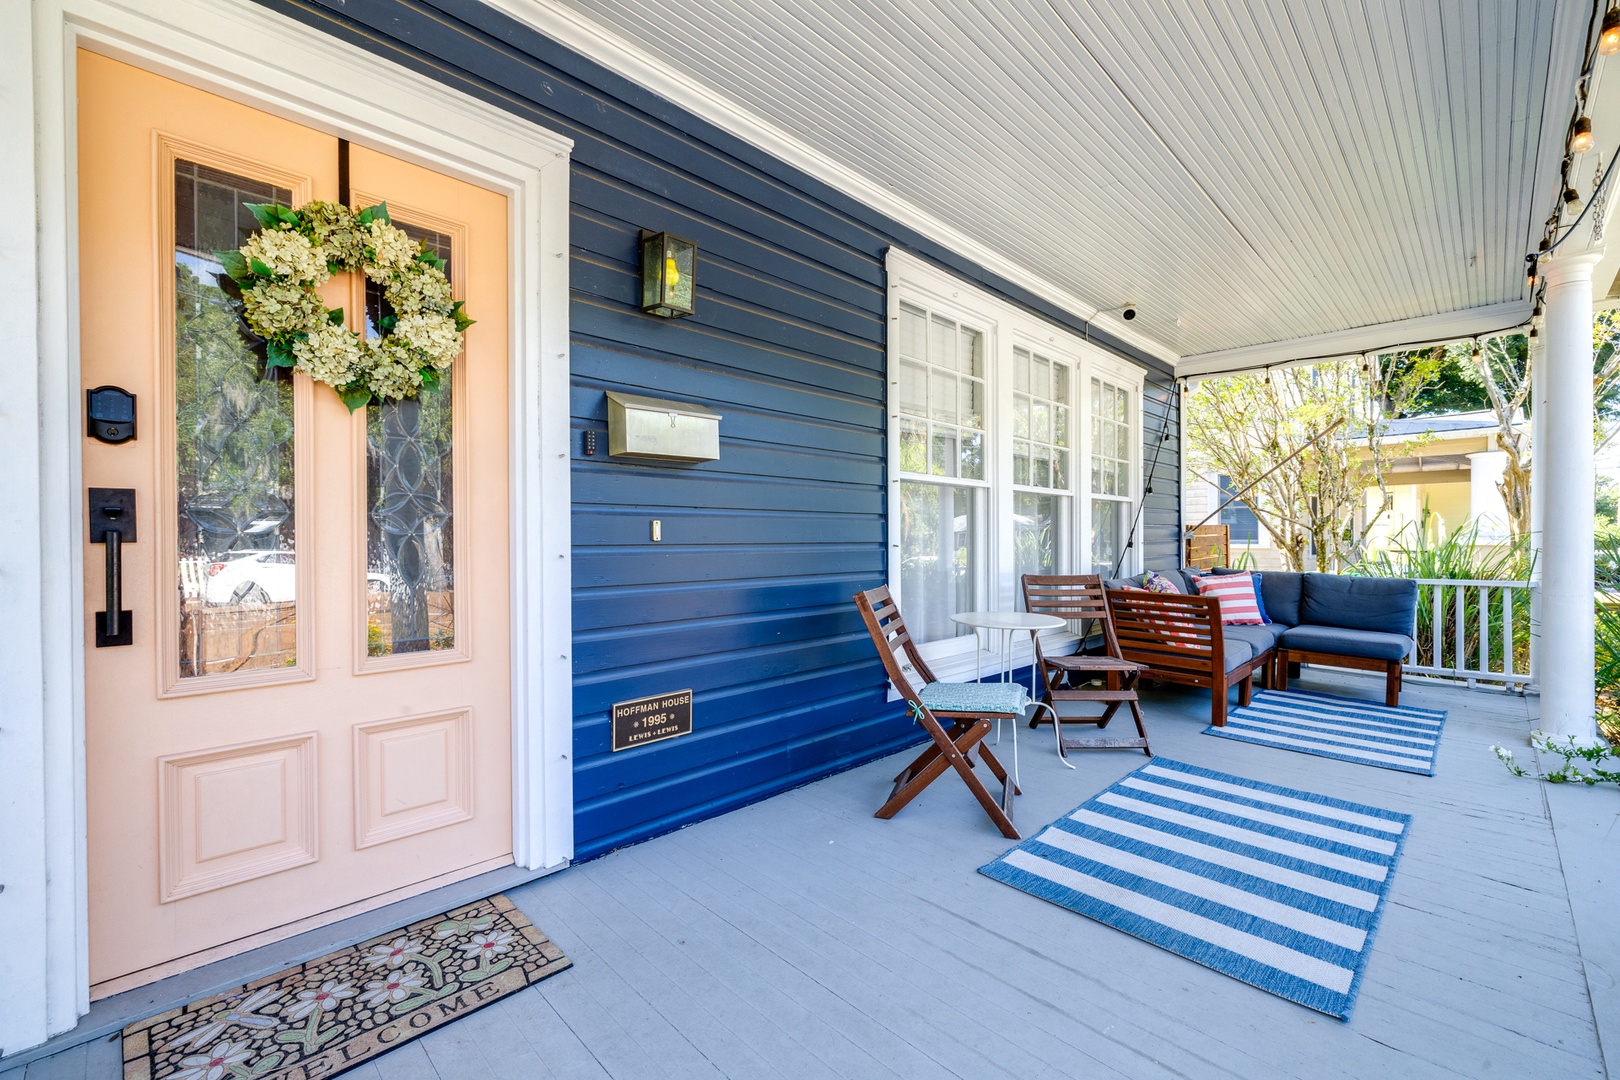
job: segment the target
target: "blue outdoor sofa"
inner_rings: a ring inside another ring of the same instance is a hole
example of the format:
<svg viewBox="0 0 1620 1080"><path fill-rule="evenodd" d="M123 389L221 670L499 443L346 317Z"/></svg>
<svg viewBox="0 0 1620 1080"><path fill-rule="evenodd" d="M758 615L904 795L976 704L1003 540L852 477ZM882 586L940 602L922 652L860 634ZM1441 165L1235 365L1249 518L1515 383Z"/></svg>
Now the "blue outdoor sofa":
<svg viewBox="0 0 1620 1080"><path fill-rule="evenodd" d="M1144 679L1210 686L1215 696L1212 721L1217 727L1225 722L1227 686L1240 685L1242 704L1247 702L1250 676L1259 671L1273 688L1286 689L1290 665L1306 663L1385 672L1385 704L1398 705L1403 664L1415 646L1417 584L1411 579L1358 577L1327 574L1259 571L1260 597L1268 623L1253 625L1220 625L1218 604L1210 597L1200 604L1166 594L1134 591L1115 593L1129 585L1140 589L1141 579L1109 580L1110 600L1117 596L1122 606L1116 618L1116 632L1122 615L1132 631L1121 635L1122 657L1145 665ZM1197 636L1220 647L1203 651L1221 671L1190 670L1193 650L1183 646L1189 624L1198 624ZM1197 597L1197 571L1184 568L1180 574L1161 575L1186 596ZM1236 573L1241 571L1218 569L1214 573Z"/></svg>

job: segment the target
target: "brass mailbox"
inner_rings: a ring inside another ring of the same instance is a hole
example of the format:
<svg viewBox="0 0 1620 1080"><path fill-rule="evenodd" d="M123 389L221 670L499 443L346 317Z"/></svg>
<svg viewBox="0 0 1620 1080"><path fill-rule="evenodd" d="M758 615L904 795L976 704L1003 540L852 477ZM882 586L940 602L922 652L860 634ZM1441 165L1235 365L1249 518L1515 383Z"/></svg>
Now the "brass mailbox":
<svg viewBox="0 0 1620 1080"><path fill-rule="evenodd" d="M719 414L693 404L608 391L609 456L672 461L704 461L719 459Z"/></svg>

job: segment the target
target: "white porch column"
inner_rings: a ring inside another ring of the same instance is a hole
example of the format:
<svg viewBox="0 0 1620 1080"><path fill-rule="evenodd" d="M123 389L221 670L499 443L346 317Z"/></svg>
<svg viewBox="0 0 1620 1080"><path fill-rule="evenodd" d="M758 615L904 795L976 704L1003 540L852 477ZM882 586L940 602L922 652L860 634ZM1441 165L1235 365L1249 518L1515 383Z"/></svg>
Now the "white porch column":
<svg viewBox="0 0 1620 1080"><path fill-rule="evenodd" d="M1531 472L1530 550L1537 555L1532 565L1531 580L1538 585L1531 592L1531 635L1529 661L1531 674L1539 680L1542 617L1540 581L1542 564L1540 553L1544 547L1543 524L1545 517L1544 491L1547 485L1543 481L1541 460L1538 456L1545 437L1545 368L1545 335L1539 334L1528 340L1527 360L1531 370L1530 424ZM1539 691L1539 682L1531 682L1531 686Z"/></svg>
<svg viewBox="0 0 1620 1080"><path fill-rule="evenodd" d="M1595 739L1594 613L1593 424L1592 271L1599 255L1589 253L1553 258L1546 263L1544 395L1534 412L1542 415L1539 444L1534 447L1536 476L1542 495L1540 688L1541 692L1540 729L1552 734Z"/></svg>
<svg viewBox="0 0 1620 1080"><path fill-rule="evenodd" d="M1498 485L1504 476L1508 454L1500 449L1466 454L1470 464L1470 492L1469 517L1479 523L1479 538L1494 541L1504 540L1510 533L1507 510Z"/></svg>

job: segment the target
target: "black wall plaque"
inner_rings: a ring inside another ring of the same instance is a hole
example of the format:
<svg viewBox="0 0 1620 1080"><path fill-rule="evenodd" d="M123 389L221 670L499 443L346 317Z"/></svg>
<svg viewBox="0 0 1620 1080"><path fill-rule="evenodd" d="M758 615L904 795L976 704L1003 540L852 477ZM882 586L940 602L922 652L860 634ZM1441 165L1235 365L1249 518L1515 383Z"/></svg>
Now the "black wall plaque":
<svg viewBox="0 0 1620 1080"><path fill-rule="evenodd" d="M690 733L692 729L693 690L688 689L614 704L612 708L612 750L617 751Z"/></svg>

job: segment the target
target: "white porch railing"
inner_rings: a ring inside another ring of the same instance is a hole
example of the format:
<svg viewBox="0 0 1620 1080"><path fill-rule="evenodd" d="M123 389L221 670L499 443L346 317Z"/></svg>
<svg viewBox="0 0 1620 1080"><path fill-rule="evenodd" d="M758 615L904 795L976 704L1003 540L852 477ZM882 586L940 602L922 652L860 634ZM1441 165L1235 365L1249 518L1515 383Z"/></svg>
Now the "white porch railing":
<svg viewBox="0 0 1620 1080"><path fill-rule="evenodd" d="M1434 579L1419 578L1416 657L1404 668L1407 673L1465 681L1470 688L1482 683L1498 683L1507 689L1535 683L1534 652L1531 642L1531 601L1534 584L1528 581Z"/></svg>

